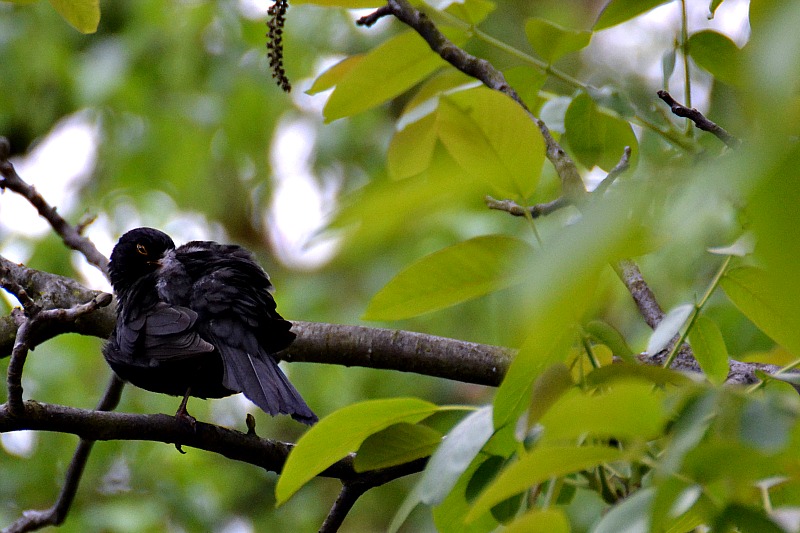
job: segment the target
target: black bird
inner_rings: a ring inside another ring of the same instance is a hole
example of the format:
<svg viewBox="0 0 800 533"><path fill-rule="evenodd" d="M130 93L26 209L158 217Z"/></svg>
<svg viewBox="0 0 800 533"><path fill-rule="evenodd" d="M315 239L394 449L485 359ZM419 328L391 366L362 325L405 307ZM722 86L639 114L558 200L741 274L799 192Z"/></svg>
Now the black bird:
<svg viewBox="0 0 800 533"><path fill-rule="evenodd" d="M114 247L109 265L110 278L118 301L116 329L102 350L107 362L120 378L146 390L184 397L176 415L191 419L186 410L187 397L220 398L240 392L270 415L286 414L303 423L312 424L318 419L279 368L274 354L288 347L295 337L290 324L277 313L268 275L254 260L250 252L239 246L206 241L193 241L176 248L173 241L167 234L153 228L138 228L125 233Z"/></svg>

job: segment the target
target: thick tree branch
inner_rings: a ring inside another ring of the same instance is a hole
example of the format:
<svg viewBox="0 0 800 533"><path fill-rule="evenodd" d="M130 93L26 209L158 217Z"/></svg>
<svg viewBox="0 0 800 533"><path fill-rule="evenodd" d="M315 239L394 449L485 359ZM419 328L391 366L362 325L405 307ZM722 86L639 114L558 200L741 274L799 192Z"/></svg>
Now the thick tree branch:
<svg viewBox="0 0 800 533"><path fill-rule="evenodd" d="M407 331L357 326L294 321L292 329L298 336L294 343L278 356L287 361L303 361L404 371L483 385L498 386L513 358L515 351L507 348L481 344Z"/></svg>
<svg viewBox="0 0 800 533"><path fill-rule="evenodd" d="M40 216L46 219L67 246L83 254L87 260L107 276L108 259L101 253L89 239L81 235L78 230L59 215L55 207L49 205L39 193L30 185L21 179L8 159L10 152L9 141L4 137L0 137L0 190L9 189L27 199L37 210Z"/></svg>
<svg viewBox="0 0 800 533"><path fill-rule="evenodd" d="M149 441L176 444L216 453L228 458L257 466L271 472L280 473L293 444L276 441L198 421L194 428L167 414L144 415L80 409L65 406L26 401L22 416L15 416L10 413L7 404L0 404L0 433L22 430L48 431L74 434L85 440L100 441L123 440ZM352 455L337 462L322 472L320 476L355 482L357 480L377 486L397 478L421 471L425 464L425 460L416 460L406 464L360 473L354 471Z"/></svg>
<svg viewBox="0 0 800 533"><path fill-rule="evenodd" d="M670 106L672 113L679 117L686 118L694 122L697 128L710 133L714 135L730 148L735 149L739 147L741 141L732 135L723 128L707 118L695 108L689 108L679 103L665 90L659 90L657 93L660 99Z"/></svg>
<svg viewBox="0 0 800 533"><path fill-rule="evenodd" d="M623 282L630 293L642 316L649 327L655 329L664 317L664 313L651 290L644 279L636 263L630 260L622 260L614 267L618 275Z"/></svg>

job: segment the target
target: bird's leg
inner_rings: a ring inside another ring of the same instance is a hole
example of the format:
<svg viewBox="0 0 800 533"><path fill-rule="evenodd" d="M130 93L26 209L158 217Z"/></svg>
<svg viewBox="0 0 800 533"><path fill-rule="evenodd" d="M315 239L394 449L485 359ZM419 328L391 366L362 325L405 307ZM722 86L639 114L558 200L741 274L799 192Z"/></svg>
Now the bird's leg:
<svg viewBox="0 0 800 533"><path fill-rule="evenodd" d="M186 392L175 415L176 419L184 423L188 423L193 429L196 429L196 419L188 413L186 406L191 392L191 388L187 388ZM181 447L181 444L177 443L174 445L180 453L185 454Z"/></svg>

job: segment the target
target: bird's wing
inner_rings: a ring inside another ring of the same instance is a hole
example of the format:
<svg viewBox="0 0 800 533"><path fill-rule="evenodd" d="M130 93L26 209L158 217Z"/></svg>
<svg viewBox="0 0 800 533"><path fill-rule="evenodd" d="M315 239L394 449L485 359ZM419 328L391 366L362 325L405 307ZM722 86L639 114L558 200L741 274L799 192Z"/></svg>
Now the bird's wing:
<svg viewBox="0 0 800 533"><path fill-rule="evenodd" d="M184 359L215 350L214 346L202 338L196 327L198 315L190 309L160 302L131 320L118 326L116 338L119 354L128 363L140 363L147 366L151 360L161 361L168 360Z"/></svg>
<svg viewBox="0 0 800 533"><path fill-rule="evenodd" d="M263 279L247 265L241 269L234 264L211 272L200 278L193 286L191 307L200 314L199 327L202 335L215 345L222 357L224 367L223 386L229 389L243 392L245 396L271 416L279 413L288 414L298 421L309 424L316 422L317 418L280 369L272 354L288 346L295 337L289 330L291 323L282 319L275 310L275 302L266 287L269 283L263 271L255 265Z"/></svg>

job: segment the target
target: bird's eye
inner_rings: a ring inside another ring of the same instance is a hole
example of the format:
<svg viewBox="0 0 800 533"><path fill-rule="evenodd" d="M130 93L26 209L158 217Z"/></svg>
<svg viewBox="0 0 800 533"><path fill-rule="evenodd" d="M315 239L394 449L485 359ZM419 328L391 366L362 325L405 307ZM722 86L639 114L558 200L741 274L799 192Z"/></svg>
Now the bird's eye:
<svg viewBox="0 0 800 533"><path fill-rule="evenodd" d="M142 255L147 256L148 254L148 252L145 246L141 244L137 244L136 247L138 253Z"/></svg>

